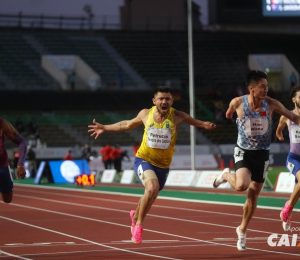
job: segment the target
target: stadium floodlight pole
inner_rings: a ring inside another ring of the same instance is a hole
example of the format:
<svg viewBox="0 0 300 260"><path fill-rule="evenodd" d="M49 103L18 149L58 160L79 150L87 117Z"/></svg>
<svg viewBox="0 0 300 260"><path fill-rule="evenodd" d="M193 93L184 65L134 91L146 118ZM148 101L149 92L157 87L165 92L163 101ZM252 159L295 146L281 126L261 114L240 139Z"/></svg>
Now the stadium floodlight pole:
<svg viewBox="0 0 300 260"><path fill-rule="evenodd" d="M195 117L194 93L194 80L193 49L193 40L192 33L193 35L192 24L192 0L187 0L187 13L188 35L188 47L189 69L189 96L190 116ZM195 170L195 127L191 126L190 127L190 138L191 160L191 170Z"/></svg>

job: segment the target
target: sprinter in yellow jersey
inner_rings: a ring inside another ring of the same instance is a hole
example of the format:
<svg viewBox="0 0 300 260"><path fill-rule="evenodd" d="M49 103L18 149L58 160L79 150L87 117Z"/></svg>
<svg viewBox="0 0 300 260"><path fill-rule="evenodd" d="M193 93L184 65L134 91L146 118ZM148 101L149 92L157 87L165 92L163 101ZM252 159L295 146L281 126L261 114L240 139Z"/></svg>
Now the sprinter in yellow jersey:
<svg viewBox="0 0 300 260"><path fill-rule="evenodd" d="M132 242L137 243L142 243L143 222L152 205L165 184L174 152L174 148L176 141L177 128L179 124L184 123L209 130L215 129L216 125L214 123L202 121L194 118L184 112L176 110L172 106L174 100L170 88L158 88L154 93L153 102L154 106L149 109L142 109L135 118L118 122L113 124L105 125L99 123L94 120L92 124L88 126L90 135L96 139L100 135L104 132L117 132L124 131L135 128L143 124L144 126L144 133L142 142L136 154L134 166L135 171L145 188L143 196L139 200L136 210L130 210Z"/></svg>

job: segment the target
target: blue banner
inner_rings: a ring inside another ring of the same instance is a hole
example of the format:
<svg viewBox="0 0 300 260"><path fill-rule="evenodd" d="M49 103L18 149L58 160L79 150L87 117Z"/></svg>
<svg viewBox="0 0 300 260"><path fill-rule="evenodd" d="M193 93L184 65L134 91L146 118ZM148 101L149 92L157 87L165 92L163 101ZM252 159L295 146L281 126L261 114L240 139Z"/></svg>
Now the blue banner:
<svg viewBox="0 0 300 260"><path fill-rule="evenodd" d="M57 161L49 161L49 164L54 183L75 183L75 177L76 177L82 174L90 174L90 169L87 161L85 160L61 160Z"/></svg>

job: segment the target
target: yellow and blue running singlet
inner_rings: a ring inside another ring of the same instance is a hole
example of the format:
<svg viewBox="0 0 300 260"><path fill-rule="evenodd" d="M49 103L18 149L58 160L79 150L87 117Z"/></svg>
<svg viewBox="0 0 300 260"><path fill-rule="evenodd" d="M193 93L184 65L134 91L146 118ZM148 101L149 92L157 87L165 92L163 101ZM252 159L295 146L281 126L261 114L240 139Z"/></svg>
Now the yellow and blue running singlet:
<svg viewBox="0 0 300 260"><path fill-rule="evenodd" d="M171 163L175 148L174 148L176 141L176 126L174 122L174 115L175 109L171 107L167 118L161 123L155 122L154 117L154 113L157 107L153 106L149 111L148 117L147 121L145 125L143 137L142 142L136 154L136 157L141 158L154 165L161 168L169 168Z"/></svg>

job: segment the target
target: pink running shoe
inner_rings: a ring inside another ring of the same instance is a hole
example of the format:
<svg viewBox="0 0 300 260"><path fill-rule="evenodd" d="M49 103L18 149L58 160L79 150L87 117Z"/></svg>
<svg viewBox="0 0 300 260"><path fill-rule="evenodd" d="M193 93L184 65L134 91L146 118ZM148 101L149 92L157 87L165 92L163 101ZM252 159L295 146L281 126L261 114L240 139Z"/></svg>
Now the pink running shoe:
<svg viewBox="0 0 300 260"><path fill-rule="evenodd" d="M131 239L134 243L138 244L142 243L142 237L143 229L141 225L135 225L135 228L133 230L133 234Z"/></svg>
<svg viewBox="0 0 300 260"><path fill-rule="evenodd" d="M282 224L284 231L288 231L290 229L291 225L291 218L293 207L288 204L288 200L285 204L285 205L282 209L280 213L280 217L283 223Z"/></svg>
<svg viewBox="0 0 300 260"><path fill-rule="evenodd" d="M133 236L133 232L136 224L135 221L134 216L136 211L134 210L130 210L130 214L131 224L131 233Z"/></svg>

